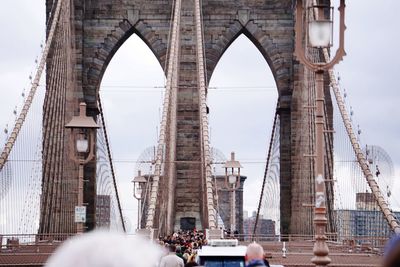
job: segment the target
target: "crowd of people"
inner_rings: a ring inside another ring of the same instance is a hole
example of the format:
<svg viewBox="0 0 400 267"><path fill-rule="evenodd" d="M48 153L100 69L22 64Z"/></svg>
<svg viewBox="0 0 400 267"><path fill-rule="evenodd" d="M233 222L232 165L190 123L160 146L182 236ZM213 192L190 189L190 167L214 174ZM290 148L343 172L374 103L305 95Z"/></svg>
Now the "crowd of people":
<svg viewBox="0 0 400 267"><path fill-rule="evenodd" d="M71 239L64 242L56 252L50 258L45 266L50 267L119 267L184 267L199 266L196 262L197 251L207 244L206 238L203 232L199 231L184 231L175 233L158 240L159 245L137 236L129 236L118 233L95 231L90 233L79 235ZM385 249L382 265L384 267L400 267L400 235L395 235L388 243ZM254 242L247 245L246 258L246 267L269 267L268 261L265 260L264 251L261 245Z"/></svg>
<svg viewBox="0 0 400 267"><path fill-rule="evenodd" d="M159 244L165 248L169 253L162 258L159 267L187 267L198 266L198 263L196 262L197 250L202 248L203 245L207 245L206 235L201 231L179 231L171 235L159 239ZM270 266L267 259L265 258L262 246L254 242L247 247L246 258L248 264L245 266L252 267L260 267L264 266L268 267Z"/></svg>
<svg viewBox="0 0 400 267"><path fill-rule="evenodd" d="M171 235L159 239L159 244L164 247L166 251L170 251L168 255L162 259L160 267L177 266L182 266L189 267L198 265L196 262L197 250L202 248L202 246L207 244L206 240L205 235L202 231L179 231ZM179 262L179 265L168 265L167 262L170 261ZM172 257L174 255L177 257Z"/></svg>

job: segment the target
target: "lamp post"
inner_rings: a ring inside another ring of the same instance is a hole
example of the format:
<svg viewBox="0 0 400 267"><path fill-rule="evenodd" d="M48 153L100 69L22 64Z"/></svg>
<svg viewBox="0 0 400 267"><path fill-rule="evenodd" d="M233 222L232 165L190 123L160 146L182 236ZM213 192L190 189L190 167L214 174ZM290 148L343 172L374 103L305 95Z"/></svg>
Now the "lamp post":
<svg viewBox="0 0 400 267"><path fill-rule="evenodd" d="M238 160L237 162L235 159L235 153L231 151L231 160L227 161L226 162L224 167L225 169L225 188L229 191L231 192L231 215L230 219L231 227L231 235L233 236L236 229L236 199L235 194L236 190L240 187L240 170L242 167Z"/></svg>
<svg viewBox="0 0 400 267"><path fill-rule="evenodd" d="M132 180L133 184L133 194L134 198L138 200L138 204L137 223L137 229L141 229L141 224L140 226L141 220L141 205L142 200L144 197L143 192L146 193L144 189L147 182L147 180L143 175L142 177L141 172L139 169L138 174L138 176L137 176Z"/></svg>
<svg viewBox="0 0 400 267"><path fill-rule="evenodd" d="M86 221L86 206L84 206L83 199L84 165L93 159L94 155L95 135L95 129L99 128L99 126L92 117L86 116L86 104L81 101L80 106L79 116L74 116L69 123L64 126L71 129L70 140L70 156L73 161L79 164L78 179L78 189L77 204L75 207L75 223L77 223L77 233L84 233L84 224Z"/></svg>
<svg viewBox="0 0 400 267"><path fill-rule="evenodd" d="M324 124L325 120L324 115L324 72L332 67L341 60L346 54L344 48L344 35L345 27L344 20L345 0L340 0L340 4L339 8L340 14L339 46L335 56L330 62L320 61L322 62L314 62L307 58L303 45L303 17L307 18L308 37L309 47L322 49L332 47L333 25L333 10L331 6L319 4L313 5L308 8L308 13L303 16L303 0L297 0L296 11L296 34L295 55L299 61L312 71L315 72L316 101L315 125L316 133L315 156L316 160L315 165L315 203L314 214L315 240L313 252L314 256L311 261L317 266L325 266L332 261L328 256L329 250L326 241L326 228L327 224L326 211L326 203L324 159ZM324 17L327 13L331 14L329 18ZM313 11L313 17L310 16Z"/></svg>

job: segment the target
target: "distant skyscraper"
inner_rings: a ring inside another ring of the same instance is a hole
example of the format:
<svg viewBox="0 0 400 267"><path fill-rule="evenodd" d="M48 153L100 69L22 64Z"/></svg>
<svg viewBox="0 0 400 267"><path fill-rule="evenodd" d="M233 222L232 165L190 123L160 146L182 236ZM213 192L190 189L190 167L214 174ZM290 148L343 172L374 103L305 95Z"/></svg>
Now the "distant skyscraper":
<svg viewBox="0 0 400 267"><path fill-rule="evenodd" d="M111 200L109 195L97 195L96 198L96 227L105 228L109 228L110 226L110 214Z"/></svg>
<svg viewBox="0 0 400 267"><path fill-rule="evenodd" d="M366 192L364 193L357 193L356 196L356 209L359 210L379 210L379 207L372 193Z"/></svg>
<svg viewBox="0 0 400 267"><path fill-rule="evenodd" d="M249 214L247 210L244 210L243 213L243 218L244 220L248 218L249 216Z"/></svg>
<svg viewBox="0 0 400 267"><path fill-rule="evenodd" d="M260 215L258 221L256 235L260 237L260 238L264 237L265 239L263 240L273 240L275 236L275 222L269 219L263 219L262 215ZM253 212L252 217L249 217L243 221L243 230L244 235L250 237L253 233L253 231L256 219L256 212Z"/></svg>

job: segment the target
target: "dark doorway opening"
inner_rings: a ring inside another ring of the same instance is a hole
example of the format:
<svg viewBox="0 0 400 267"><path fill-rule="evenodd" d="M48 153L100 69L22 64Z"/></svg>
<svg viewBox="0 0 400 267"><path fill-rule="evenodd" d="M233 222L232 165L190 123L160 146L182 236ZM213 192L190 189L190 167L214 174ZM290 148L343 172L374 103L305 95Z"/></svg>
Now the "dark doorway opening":
<svg viewBox="0 0 400 267"><path fill-rule="evenodd" d="M187 231L188 230L194 230L195 228L196 223L196 219L193 217L182 217L180 220L180 226L181 230Z"/></svg>

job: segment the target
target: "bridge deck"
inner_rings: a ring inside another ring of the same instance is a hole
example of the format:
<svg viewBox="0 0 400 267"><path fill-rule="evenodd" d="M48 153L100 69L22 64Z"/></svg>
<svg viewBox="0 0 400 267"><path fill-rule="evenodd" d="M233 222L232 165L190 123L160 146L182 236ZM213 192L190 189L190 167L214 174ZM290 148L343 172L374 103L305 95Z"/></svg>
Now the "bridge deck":
<svg viewBox="0 0 400 267"><path fill-rule="evenodd" d="M2 248L0 251L0 266L43 266L47 259L54 251L60 243L41 244L22 245L15 247ZM282 258L282 243L278 242L263 242L261 243L265 250L269 255L269 262L272 264L279 264L290 267L299 267L314 266L310 261L313 256L312 251L313 242L297 241L292 242L287 242L286 248L287 248L286 258ZM371 251L363 251L360 247L356 248L350 252L348 246L332 245L330 247L331 254L329 255L332 260L330 267L359 267L357 266L374 267L381 266L382 257ZM249 242L242 242L243 246Z"/></svg>

